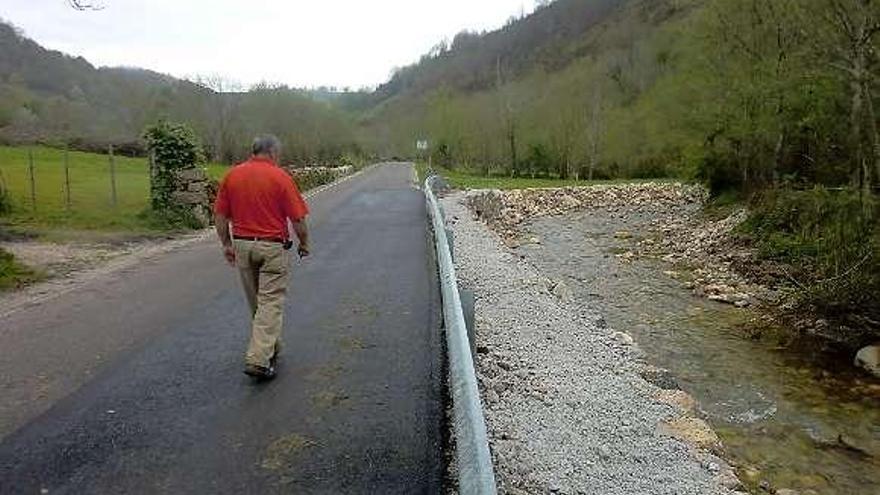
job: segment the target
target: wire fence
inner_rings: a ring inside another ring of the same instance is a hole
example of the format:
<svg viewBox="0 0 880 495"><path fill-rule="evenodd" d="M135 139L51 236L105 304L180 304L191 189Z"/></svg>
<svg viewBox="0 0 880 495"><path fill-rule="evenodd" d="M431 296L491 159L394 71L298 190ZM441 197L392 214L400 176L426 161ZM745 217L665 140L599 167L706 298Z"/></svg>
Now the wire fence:
<svg viewBox="0 0 880 495"><path fill-rule="evenodd" d="M113 147L109 146L105 155L42 147L0 147L0 187L4 190L0 195L5 204L0 206L0 212L15 219L35 220L40 222L57 223L69 218L88 217L112 219L117 216L134 215L145 209L149 203L150 168L147 159L118 156Z"/></svg>

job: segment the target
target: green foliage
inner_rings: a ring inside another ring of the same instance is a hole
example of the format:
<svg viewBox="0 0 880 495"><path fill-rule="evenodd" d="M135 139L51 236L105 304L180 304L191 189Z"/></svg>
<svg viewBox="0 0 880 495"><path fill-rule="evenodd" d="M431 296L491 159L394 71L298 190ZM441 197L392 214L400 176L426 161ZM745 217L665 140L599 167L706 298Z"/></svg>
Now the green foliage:
<svg viewBox="0 0 880 495"><path fill-rule="evenodd" d="M32 270L16 262L12 254L0 248L0 290L20 287L38 279L38 275Z"/></svg>
<svg viewBox="0 0 880 495"><path fill-rule="evenodd" d="M138 220L147 230L168 232L169 231L183 231L203 228L205 226L203 222L194 215L192 211L178 208L168 208L157 210L152 208L147 208L137 215Z"/></svg>
<svg viewBox="0 0 880 495"><path fill-rule="evenodd" d="M844 319L849 312L865 315L880 316L880 203L873 197L852 189L836 190L817 187L807 191L796 191L781 189L764 191L756 201L754 210L749 219L741 227L742 233L752 238L762 257L793 265L796 269L791 278L801 287L803 301L819 308L823 313Z"/></svg>
<svg viewBox="0 0 880 495"><path fill-rule="evenodd" d="M84 60L45 49L0 19L0 144L40 144L94 152L106 150L108 144L114 144L121 154L143 156L144 150L140 138L144 127L161 120L186 122L199 136L212 160L228 163L241 160L247 156L251 139L257 134L272 132L283 140L287 159L302 165L332 161L343 154L360 152L355 134L354 115L371 101L365 93L352 94L326 90L308 91L262 84L244 91L220 79L202 79L191 82L145 70L129 68L95 68Z"/></svg>
<svg viewBox="0 0 880 495"><path fill-rule="evenodd" d="M160 169L172 171L191 168L204 161L204 159L199 141L193 130L188 125L161 121L157 124L146 128L143 137L147 145L147 149L153 154L153 158Z"/></svg>
<svg viewBox="0 0 880 495"><path fill-rule="evenodd" d="M317 167L315 168L303 168L288 170L295 181L298 187L302 191L306 191L327 184L331 183L342 177L340 168Z"/></svg>
<svg viewBox="0 0 880 495"><path fill-rule="evenodd" d="M6 184L5 178L3 175L2 170L0 170L0 216L9 213L12 209L12 203L11 196Z"/></svg>
<svg viewBox="0 0 880 495"><path fill-rule="evenodd" d="M152 209L157 211L177 209L172 199L172 194L176 188L176 181L175 172L196 167L203 162L203 155L199 141L192 129L184 124L170 123L166 121L161 121L157 124L149 127L144 131L144 138L153 163L151 186L151 201ZM185 214L179 213L171 216L177 217Z"/></svg>

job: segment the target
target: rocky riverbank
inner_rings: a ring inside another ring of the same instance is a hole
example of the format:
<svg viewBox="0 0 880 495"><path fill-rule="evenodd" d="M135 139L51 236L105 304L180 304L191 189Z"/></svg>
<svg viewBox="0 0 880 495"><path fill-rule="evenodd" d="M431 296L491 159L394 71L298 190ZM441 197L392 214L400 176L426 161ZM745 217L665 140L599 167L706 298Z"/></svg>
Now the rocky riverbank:
<svg viewBox="0 0 880 495"><path fill-rule="evenodd" d="M468 199L470 207L500 235L509 247L541 241L523 236L521 227L536 218L562 215L579 211L593 212L611 219L646 219L650 228L638 235L625 230L615 233L625 246L616 255L623 263L639 258L657 258L668 264L667 273L696 295L741 308L753 306L760 308L746 332L758 335L769 329L789 328L796 335L812 335L835 346L858 350L857 342L865 340L857 331L836 329L824 319L807 311L793 311L797 286L785 266L759 259L754 249L734 235L734 231L747 217L747 211L741 207L718 219L702 213L708 194L701 186L676 183L644 183L639 184L601 185L591 187L472 192ZM857 360L869 372L879 374L880 362ZM862 356L873 354L866 350Z"/></svg>
<svg viewBox="0 0 880 495"><path fill-rule="evenodd" d="M563 285L546 277L506 249L502 240L469 213L460 193L442 200L455 235L456 264L461 285L475 292L477 349L476 366L500 492L506 494L558 493L565 494L730 494L741 485L729 467L715 454L721 446L718 437L706 423L695 416L696 403L663 370L647 365L630 335L611 329L598 313L568 297Z"/></svg>
<svg viewBox="0 0 880 495"><path fill-rule="evenodd" d="M492 190L474 193L468 199L470 207L512 246L541 240L522 238L520 226L537 217L562 215L576 211L589 210L609 218L631 218L651 214L649 236L637 237L627 230L616 233L618 239L630 241L628 248L615 256L625 261L644 256L660 258L672 265L669 274L678 278L696 294L710 299L743 307L762 301L777 301L779 296L773 289L749 279L738 268L749 265L754 257L750 250L737 245L730 232L747 217L743 209L721 219L710 219L698 215L707 197L705 189L699 186L676 183L646 183L642 184L604 185L582 188L539 189L506 191Z"/></svg>
<svg viewBox="0 0 880 495"><path fill-rule="evenodd" d="M878 481L873 460L880 450L876 435L876 382L837 361L820 361L812 350L782 345L775 339L751 339L749 320L785 300L787 292L742 272L755 255L738 242L733 228L745 217L744 211L712 219L702 211L704 195L685 186L662 184L581 189L504 192L471 191L468 201L502 237L512 257L536 269L544 281L543 290L584 314L593 311L603 316L595 322L627 333L613 333L622 342L637 341L647 361L671 370L644 368L639 374L662 390L659 394L712 423L724 444L724 453L753 493L847 494L873 493ZM700 443L712 445L712 431L707 429ZM751 268L773 280L765 266ZM685 416L678 426L693 426ZM698 400L676 390L679 386Z"/></svg>

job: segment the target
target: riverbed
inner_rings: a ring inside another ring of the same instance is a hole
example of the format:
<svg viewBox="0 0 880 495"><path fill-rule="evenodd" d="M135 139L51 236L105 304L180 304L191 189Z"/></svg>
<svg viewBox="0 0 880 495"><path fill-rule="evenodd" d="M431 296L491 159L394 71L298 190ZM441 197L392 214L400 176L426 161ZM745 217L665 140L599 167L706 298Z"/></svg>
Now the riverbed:
<svg viewBox="0 0 880 495"><path fill-rule="evenodd" d="M537 217L519 227L520 238L512 249L548 277L565 282L575 300L598 311L612 328L632 335L649 363L671 370L680 388L694 396L700 404L700 412L722 437L725 455L753 494L786 488L803 494L844 495L880 495L880 382L851 366L851 356L835 354L820 343L794 339L783 329L755 329L755 311L697 297L686 286L687 274L660 260L633 256L629 250L634 243L652 235L649 226L670 213L637 208L609 216L605 210L586 210L559 216ZM694 214L693 207L673 214Z"/></svg>

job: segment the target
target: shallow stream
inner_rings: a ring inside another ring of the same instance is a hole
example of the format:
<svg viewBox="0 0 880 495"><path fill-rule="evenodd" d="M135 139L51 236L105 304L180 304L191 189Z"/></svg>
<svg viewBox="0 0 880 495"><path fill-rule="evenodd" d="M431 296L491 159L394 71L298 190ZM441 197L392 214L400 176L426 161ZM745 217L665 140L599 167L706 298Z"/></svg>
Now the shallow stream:
<svg viewBox="0 0 880 495"><path fill-rule="evenodd" d="M836 355L808 343L784 343L776 338L750 339L744 329L753 312L697 297L669 272L671 266L658 260L642 259L626 262L615 256L635 239L647 235L651 213L612 216L583 212L560 217L544 217L533 221L523 231L524 244L515 250L549 277L564 280L574 297L597 309L612 328L632 335L650 363L671 370L681 388L697 398L702 414L722 437L727 458L736 466L741 479L755 493L784 488L825 495L880 495L880 382L851 367L851 357Z"/></svg>

